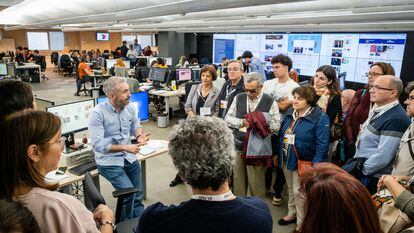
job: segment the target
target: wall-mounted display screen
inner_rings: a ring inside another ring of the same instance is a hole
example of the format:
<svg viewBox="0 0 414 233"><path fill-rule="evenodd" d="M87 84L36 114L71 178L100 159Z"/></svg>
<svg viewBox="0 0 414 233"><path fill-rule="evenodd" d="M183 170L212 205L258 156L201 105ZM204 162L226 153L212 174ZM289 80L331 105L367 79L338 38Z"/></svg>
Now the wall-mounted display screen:
<svg viewBox="0 0 414 233"><path fill-rule="evenodd" d="M107 33L97 32L96 35L96 40L99 41L109 41L110 37L109 33Z"/></svg>
<svg viewBox="0 0 414 233"><path fill-rule="evenodd" d="M397 77L400 75L406 39L406 33L368 33L364 34L358 33L302 33L300 34L269 33L265 34L213 34L213 63L218 64L224 56L230 59L235 59L245 51L249 50L264 63L266 70L271 71L270 59L279 54L284 54L290 56L293 61L293 67L300 75L313 76L318 67L324 65L331 65L336 68L337 73L347 81L362 83L367 83L367 74L370 66L375 62L379 61L391 63L395 69Z"/></svg>

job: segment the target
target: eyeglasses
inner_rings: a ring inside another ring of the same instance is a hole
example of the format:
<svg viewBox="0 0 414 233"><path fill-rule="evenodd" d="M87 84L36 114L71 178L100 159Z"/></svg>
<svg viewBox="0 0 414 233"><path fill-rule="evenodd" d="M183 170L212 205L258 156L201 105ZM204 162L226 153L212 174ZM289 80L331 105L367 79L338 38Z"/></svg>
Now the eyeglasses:
<svg viewBox="0 0 414 233"><path fill-rule="evenodd" d="M245 91L251 93L251 94L255 94L257 91L257 89L253 89L251 90L245 89Z"/></svg>
<svg viewBox="0 0 414 233"><path fill-rule="evenodd" d="M234 68L227 68L228 71L238 71L241 69L237 67Z"/></svg>
<svg viewBox="0 0 414 233"><path fill-rule="evenodd" d="M408 96L407 100L411 101L414 100L414 96Z"/></svg>
<svg viewBox="0 0 414 233"><path fill-rule="evenodd" d="M381 74L373 72L369 72L368 75L369 76L374 77L383 75L385 74Z"/></svg>
<svg viewBox="0 0 414 233"><path fill-rule="evenodd" d="M372 85L371 90L382 90L391 91L396 89L390 88L386 88L377 86L373 86Z"/></svg>
<svg viewBox="0 0 414 233"><path fill-rule="evenodd" d="M64 138L60 138L58 139L54 142L45 142L48 144L57 144L58 145L63 149L65 142L66 141L62 139Z"/></svg>

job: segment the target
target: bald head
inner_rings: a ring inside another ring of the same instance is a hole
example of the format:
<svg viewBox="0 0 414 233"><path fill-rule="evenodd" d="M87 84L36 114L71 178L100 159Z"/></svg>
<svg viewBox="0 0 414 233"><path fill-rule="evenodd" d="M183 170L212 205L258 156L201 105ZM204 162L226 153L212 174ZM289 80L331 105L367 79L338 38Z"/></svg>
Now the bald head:
<svg viewBox="0 0 414 233"><path fill-rule="evenodd" d="M371 98L371 102L375 103L378 106L382 106L392 102L398 99L399 95L402 93L403 87L402 81L398 78L392 75L382 75L384 76L379 76L373 83L373 85L370 90Z"/></svg>
<svg viewBox="0 0 414 233"><path fill-rule="evenodd" d="M355 91L351 89L347 89L341 92L341 97L342 111L346 113L351 103L355 93Z"/></svg>

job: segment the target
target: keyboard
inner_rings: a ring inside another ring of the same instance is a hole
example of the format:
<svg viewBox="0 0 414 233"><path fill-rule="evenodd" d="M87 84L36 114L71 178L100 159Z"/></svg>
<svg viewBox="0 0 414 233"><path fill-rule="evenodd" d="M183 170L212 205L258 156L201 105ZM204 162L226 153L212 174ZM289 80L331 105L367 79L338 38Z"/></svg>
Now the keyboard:
<svg viewBox="0 0 414 233"><path fill-rule="evenodd" d="M87 163L78 165L68 170L72 173L79 176L84 174L89 171L91 171L97 168L97 165L95 161L92 161Z"/></svg>

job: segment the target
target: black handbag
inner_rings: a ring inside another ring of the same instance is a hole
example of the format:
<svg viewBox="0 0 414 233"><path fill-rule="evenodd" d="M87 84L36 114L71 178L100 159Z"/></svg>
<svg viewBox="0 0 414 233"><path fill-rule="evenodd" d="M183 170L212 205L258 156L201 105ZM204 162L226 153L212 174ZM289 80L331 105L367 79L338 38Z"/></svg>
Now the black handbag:
<svg viewBox="0 0 414 233"><path fill-rule="evenodd" d="M362 171L363 167L364 164L367 159L365 158L353 158L349 160L348 160L341 168L346 171L350 174L357 178L361 177L363 175Z"/></svg>

